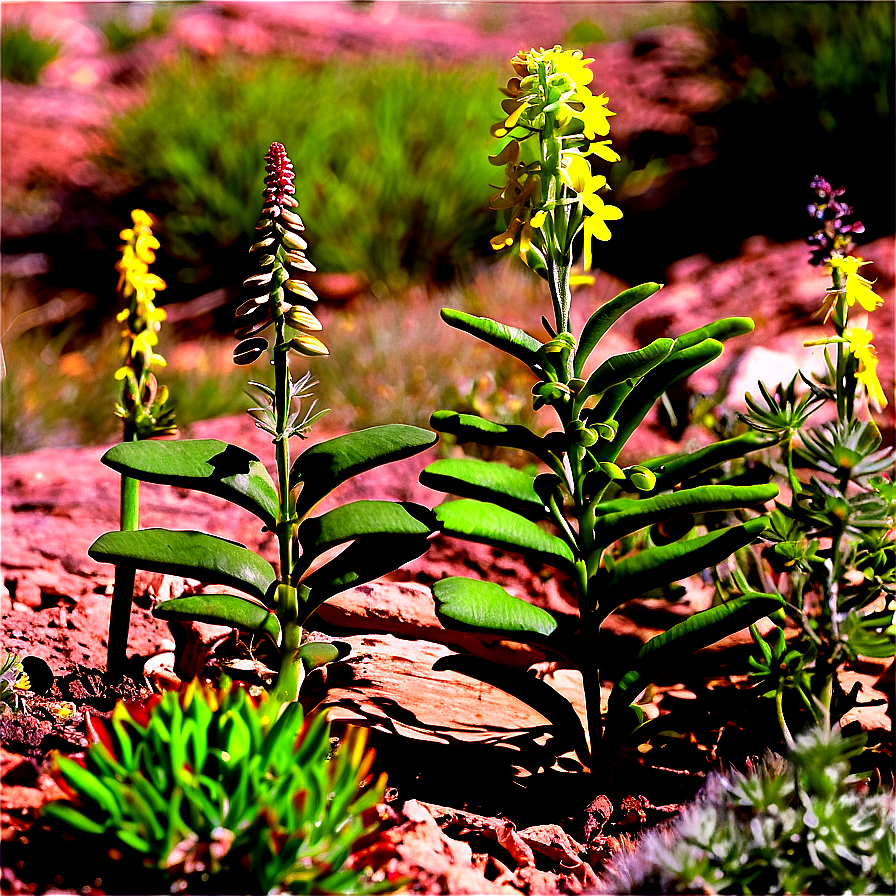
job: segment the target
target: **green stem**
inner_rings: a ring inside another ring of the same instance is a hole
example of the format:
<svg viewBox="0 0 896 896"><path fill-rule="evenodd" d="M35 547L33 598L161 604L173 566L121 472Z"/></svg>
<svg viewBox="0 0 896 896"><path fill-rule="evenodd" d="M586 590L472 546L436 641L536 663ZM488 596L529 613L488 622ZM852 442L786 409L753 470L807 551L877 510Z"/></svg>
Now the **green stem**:
<svg viewBox="0 0 896 896"><path fill-rule="evenodd" d="M776 691L775 702L777 719L786 743L789 749L792 749L794 745L794 740L786 723L783 712L783 689L780 684Z"/></svg>
<svg viewBox="0 0 896 896"><path fill-rule="evenodd" d="M282 703L297 701L304 673L299 651L302 634L302 624L299 619L298 592L290 583L293 566L294 503L289 485L290 461L288 426L290 403L291 380L288 363L288 346L286 338L286 324L283 316L278 314L275 320L276 342L273 353L276 426L275 446L279 499L279 512L276 530L279 548L280 582L277 588L276 608L283 635L280 657L280 667L273 691L274 698Z"/></svg>
<svg viewBox="0 0 896 896"><path fill-rule="evenodd" d="M586 710L586 716L591 758L591 768L594 773L606 768L603 759L603 718L601 708L600 674L598 664L586 660L581 667ZM587 612L582 613L582 630L583 642L588 645L585 654L589 657L599 657L600 621L594 622L592 618L598 615ZM579 601L580 608L585 608L589 602L588 596L580 586Z"/></svg>
<svg viewBox="0 0 896 896"><path fill-rule="evenodd" d="M110 681L119 681L123 678L127 657L127 647L136 570L130 567L115 566L113 593L111 603L107 650L107 675ZM133 531L139 529L139 481L123 475L120 480L120 531Z"/></svg>
<svg viewBox="0 0 896 896"><path fill-rule="evenodd" d="M304 676L304 666L299 654L303 629L299 616L298 608L299 602L297 589L287 584L280 584L278 588L277 601L278 611L283 633L283 639L280 650L280 666L272 694L273 698L281 704L297 701ZM305 592L303 596L307 599L308 588L301 586Z"/></svg>

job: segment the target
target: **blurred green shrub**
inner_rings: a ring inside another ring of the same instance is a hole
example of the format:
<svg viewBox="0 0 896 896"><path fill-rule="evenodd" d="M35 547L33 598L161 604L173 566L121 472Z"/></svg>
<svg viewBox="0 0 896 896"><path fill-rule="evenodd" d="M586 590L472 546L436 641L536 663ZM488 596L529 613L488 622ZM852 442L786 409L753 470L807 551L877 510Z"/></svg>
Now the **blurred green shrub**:
<svg viewBox="0 0 896 896"><path fill-rule="evenodd" d="M895 12L891 3L861 2L712 2L693 4L695 21L711 35L724 68L740 85L738 98L748 102L771 102L782 89L809 89L819 110L819 119L829 132L837 126L839 115L848 110L844 105L849 97L870 98L874 113L882 118L888 115L892 104Z"/></svg>
<svg viewBox="0 0 896 896"><path fill-rule="evenodd" d="M25 84L36 84L42 70L57 57L61 45L55 41L35 38L26 26L11 26L3 28L0 34L0 73L4 80Z"/></svg>
<svg viewBox="0 0 896 896"><path fill-rule="evenodd" d="M314 258L321 271L358 271L399 291L412 279L449 280L477 245L487 251L495 216L488 210L492 111L495 73L479 68L440 69L421 61L328 62L320 66L284 59L257 61L225 59L205 63L184 59L155 73L148 85L147 101L115 123L114 136L120 162L162 219L168 247L190 263L242 240L249 242L255 222L254 186L262 175L259 162L273 139L289 144L296 167L296 184L301 216L314 222Z"/></svg>
<svg viewBox="0 0 896 896"><path fill-rule="evenodd" d="M171 16L165 8L160 9L154 4L131 3L129 4L111 4L112 14L99 22L99 28L105 38L109 50L114 53L124 53L138 42L148 37L160 35L165 31Z"/></svg>

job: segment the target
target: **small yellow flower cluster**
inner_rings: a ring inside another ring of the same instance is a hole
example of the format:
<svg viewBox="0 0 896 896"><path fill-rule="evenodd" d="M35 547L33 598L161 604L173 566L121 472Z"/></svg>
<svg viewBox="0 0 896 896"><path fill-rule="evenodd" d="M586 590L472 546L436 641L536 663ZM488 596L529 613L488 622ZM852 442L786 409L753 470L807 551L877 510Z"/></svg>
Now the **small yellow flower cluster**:
<svg viewBox="0 0 896 896"><path fill-rule="evenodd" d="M826 324L840 301L842 306L844 326L848 310L857 303L865 312L872 312L882 303L882 299L873 292L874 281L870 281L859 274L859 268L870 263L858 257L835 254L825 260L824 265L832 273L834 285L826 290L827 294L821 310ZM872 330L854 326L844 330L841 336L804 343L808 346L840 343L846 345L847 349L857 360L856 381L863 386L872 405L879 411L888 404L876 371L878 360L875 347L872 343L873 335Z"/></svg>
<svg viewBox="0 0 896 896"><path fill-rule="evenodd" d="M165 359L155 351L162 322L166 317L166 311L155 306L156 292L166 288L166 284L158 275L149 272L149 265L156 260L155 251L160 245L152 230L153 219L144 211L136 208L131 214L133 226L122 230L119 235L125 244L119 247L122 256L115 266L120 275L117 288L126 304L115 319L124 326L121 332L124 363L114 374L116 379L122 381L122 397L114 412L125 421L125 438L146 438L154 436L176 434L173 409L167 406L168 390L157 383L151 368L166 366Z"/></svg>
<svg viewBox="0 0 896 896"><path fill-rule="evenodd" d="M505 168L505 182L491 198L492 209L509 209L510 219L507 229L490 241L496 251L512 245L519 237L521 258L527 262L535 231L542 230L546 253L553 245L565 257L577 232L585 229L584 266L590 269L592 258L592 239L609 240L611 235L605 221L621 219L622 211L604 202L597 192L607 187L606 177L592 174L587 158L592 155L611 163L621 158L610 146L611 141L596 139L610 134L609 118L615 114L607 108L608 98L603 94L595 96L588 86L594 77L582 52L555 48L521 51L510 61L515 74L508 82L502 107L505 116L490 129L494 137L511 139L489 162ZM524 162L523 145L535 136L536 148Z"/></svg>
<svg viewBox="0 0 896 896"><path fill-rule="evenodd" d="M133 227L121 230L119 237L126 242L120 249L122 257L116 265L120 275L117 289L128 303L115 319L127 326L122 330L123 352L127 359L124 366L114 374L120 380L128 376L128 371L136 367L138 376L143 370L148 371L154 366L165 366L165 359L153 350L158 342L158 333L167 313L155 307L155 293L166 288L165 282L157 275L149 272L149 266L155 259L155 250L160 244L152 232L152 219L144 210L136 209L131 212Z"/></svg>

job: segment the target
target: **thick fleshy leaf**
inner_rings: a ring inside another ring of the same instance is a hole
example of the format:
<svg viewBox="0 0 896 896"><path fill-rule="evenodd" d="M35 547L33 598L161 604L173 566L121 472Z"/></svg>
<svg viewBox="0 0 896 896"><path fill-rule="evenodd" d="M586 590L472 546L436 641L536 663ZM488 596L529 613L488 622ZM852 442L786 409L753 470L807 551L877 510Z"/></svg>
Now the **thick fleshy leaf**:
<svg viewBox="0 0 896 896"><path fill-rule="evenodd" d="M591 582L599 602L598 610L604 616L626 601L637 597L657 587L678 581L719 563L741 548L751 543L765 528L768 518L760 517L748 521L742 525L714 531L699 537L643 550L634 556L616 564L612 571L599 572ZM598 550L589 559L589 567L597 560Z"/></svg>
<svg viewBox="0 0 896 896"><path fill-rule="evenodd" d="M715 443L690 453L656 458L645 461L644 465L656 473L657 481L654 491L667 491L692 477L732 459L741 457L750 452L773 446L781 439L776 435L768 435L751 429L741 435Z"/></svg>
<svg viewBox="0 0 896 896"><path fill-rule="evenodd" d="M521 360L534 371L540 374L544 368L544 360L538 353L542 345L539 341L521 329L505 325L488 318L476 316L444 307L441 311L441 318L452 327L468 333L505 352Z"/></svg>
<svg viewBox="0 0 896 896"><path fill-rule="evenodd" d="M430 543L426 536L381 535L375 534L359 538L349 545L336 557L317 569L305 578L302 583L311 591L303 612L307 618L323 603L332 596L390 573L426 552Z"/></svg>
<svg viewBox="0 0 896 896"><path fill-rule="evenodd" d="M345 642L330 642L310 641L303 644L299 650L299 655L309 671L336 661L347 655L350 651L350 646Z"/></svg>
<svg viewBox="0 0 896 896"><path fill-rule="evenodd" d="M752 319L744 317L733 317L718 320L682 334L676 338L673 353L677 353L697 345L707 339L712 339L721 342L752 332L755 326Z"/></svg>
<svg viewBox="0 0 896 896"><path fill-rule="evenodd" d="M675 350L641 380L623 401L615 417L619 425L616 437L610 442L601 440L590 452L598 461L615 461L628 439L660 396L675 382L690 375L719 356L723 350L722 343L708 338L697 345L681 351Z"/></svg>
<svg viewBox="0 0 896 896"><path fill-rule="evenodd" d="M240 596L225 594L203 594L171 599L154 607L153 615L159 618L189 620L232 627L252 634L267 636L279 647L282 637L281 627L276 615L263 604Z"/></svg>
<svg viewBox="0 0 896 896"><path fill-rule="evenodd" d="M439 436L429 431L405 424L389 424L349 433L311 446L297 458L290 471L290 487L294 488L301 481L303 486L296 503L296 516L303 517L320 500L339 485L352 477L381 465L411 457L434 444Z"/></svg>
<svg viewBox="0 0 896 896"><path fill-rule="evenodd" d="M494 633L506 639L539 643L571 660L576 652L574 646L559 627L556 619L547 611L510 594L496 583L460 577L448 577L435 582L432 587L437 617L446 628Z"/></svg>
<svg viewBox="0 0 896 896"><path fill-rule="evenodd" d="M568 573L572 570L574 559L571 549L562 539L546 531L535 523L516 513L494 504L468 499L445 502L433 510L444 534L519 552L536 558L549 565Z"/></svg>
<svg viewBox="0 0 896 896"><path fill-rule="evenodd" d="M273 567L263 558L239 544L207 533L193 530L171 530L159 528L150 528L133 531L112 531L100 536L87 552L96 561L198 579L209 584L225 585L264 600L270 586L276 579Z"/></svg>
<svg viewBox="0 0 896 896"><path fill-rule="evenodd" d="M430 425L437 431L447 433L456 437L459 442L472 442L483 445L517 448L528 452L551 464L552 460L545 442L524 426L513 424L508 426L490 421L476 415L464 414L446 410L434 412L430 419Z"/></svg>
<svg viewBox="0 0 896 896"><path fill-rule="evenodd" d="M625 312L651 296L662 288L662 284L648 282L631 288L623 292L594 312L584 327L580 337L574 360L574 372L576 377L580 377L587 359L600 340L610 328Z"/></svg>
<svg viewBox="0 0 896 896"><path fill-rule="evenodd" d="M629 670L617 683L610 697L609 705L611 713L632 703L644 689L666 671L674 668L680 660L699 649L710 645L747 627L783 606L783 599L776 595L756 593L737 597L724 604L697 613L647 642L641 650Z"/></svg>
<svg viewBox="0 0 896 896"><path fill-rule="evenodd" d="M221 497L256 514L269 528L276 524L279 508L276 487L261 461L247 450L214 439L161 441L149 440L126 442L115 446L104 454L102 462L121 474L138 480L193 489Z"/></svg>
<svg viewBox="0 0 896 896"><path fill-rule="evenodd" d="M630 507L614 513L603 514L597 519L594 529L595 544L606 546L620 538L653 524L673 519L684 515L743 508L765 503L778 495L778 488L774 484L750 486L708 485L676 491L637 501Z"/></svg>
<svg viewBox="0 0 896 896"><path fill-rule="evenodd" d="M298 538L303 550L303 556L294 570L294 576L302 574L314 559L325 551L344 542L370 535L429 536L436 530L436 523L432 512L423 506L407 502L402 503L386 501L365 500L345 504L319 516L306 519L298 528Z"/></svg>
<svg viewBox="0 0 896 896"><path fill-rule="evenodd" d="M435 461L423 470L419 477L422 485L461 497L519 505L526 513L544 517L545 503L536 492L534 486L535 478L523 471L512 468L502 463L486 461L474 458L454 458Z"/></svg>
<svg viewBox="0 0 896 896"><path fill-rule="evenodd" d="M515 697L534 709L548 720L555 728L554 733L561 744L567 743L569 748L573 749L584 764L590 766L591 760L582 723L572 704L563 696L546 682L531 675L521 674L516 670L480 658L456 654L451 654L437 660L433 665L433 671L455 671L491 685Z"/></svg>
<svg viewBox="0 0 896 896"><path fill-rule="evenodd" d="M639 379L656 366L671 353L675 341L669 338L660 338L639 350L621 354L607 359L592 373L577 398L577 406L581 407L587 398L602 394L608 390L629 380Z"/></svg>

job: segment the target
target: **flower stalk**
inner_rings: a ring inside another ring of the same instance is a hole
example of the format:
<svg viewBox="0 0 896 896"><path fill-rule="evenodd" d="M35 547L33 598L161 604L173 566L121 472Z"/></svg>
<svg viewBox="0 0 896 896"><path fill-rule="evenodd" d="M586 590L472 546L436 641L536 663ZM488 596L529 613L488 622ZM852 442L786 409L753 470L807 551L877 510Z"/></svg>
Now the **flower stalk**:
<svg viewBox="0 0 896 896"><path fill-rule="evenodd" d="M124 360L114 377L122 383L121 397L115 408L115 414L123 420L123 441L134 441L161 436L176 435L177 430L167 388L158 384L153 368L166 366L165 359L155 351L162 322L166 316L165 310L155 307L155 293L166 288L165 281L148 269L160 244L152 232L152 219L144 210L136 209L131 212L132 227L123 229L119 235L124 242L116 269L120 273L117 290L125 305L115 319L123 325L121 351ZM131 610L135 581L135 569L116 566L114 579L107 650L107 673L114 682L124 676ZM120 479L120 527L123 532L139 529L139 481L123 474Z"/></svg>

